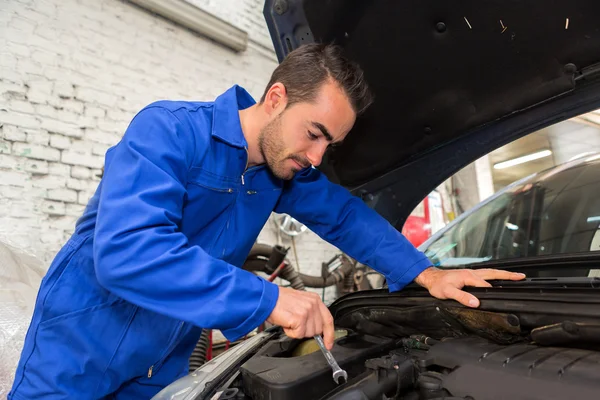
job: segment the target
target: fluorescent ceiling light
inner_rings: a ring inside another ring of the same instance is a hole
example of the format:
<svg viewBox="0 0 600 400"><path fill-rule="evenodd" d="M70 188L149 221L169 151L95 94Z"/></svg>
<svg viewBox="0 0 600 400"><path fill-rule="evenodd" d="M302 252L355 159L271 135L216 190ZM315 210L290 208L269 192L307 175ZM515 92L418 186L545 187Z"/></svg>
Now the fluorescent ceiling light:
<svg viewBox="0 0 600 400"><path fill-rule="evenodd" d="M505 226L510 230L516 231L520 228L517 225L507 222L506 221Z"/></svg>
<svg viewBox="0 0 600 400"><path fill-rule="evenodd" d="M549 150L542 150L544 151L537 152L513 159L498 163L494 165L494 169L503 169L507 168L528 162L546 157L551 155L553 153Z"/></svg>
<svg viewBox="0 0 600 400"><path fill-rule="evenodd" d="M595 217L591 217L587 218L587 222L589 223L594 222L600 222L600 216L593 216Z"/></svg>

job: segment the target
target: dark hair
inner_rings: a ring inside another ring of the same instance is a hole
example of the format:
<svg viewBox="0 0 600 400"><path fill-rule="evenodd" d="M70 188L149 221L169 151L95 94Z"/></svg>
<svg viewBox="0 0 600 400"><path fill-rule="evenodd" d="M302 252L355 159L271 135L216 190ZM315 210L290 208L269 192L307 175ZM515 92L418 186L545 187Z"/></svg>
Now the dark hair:
<svg viewBox="0 0 600 400"><path fill-rule="evenodd" d="M340 46L328 44L308 44L301 46L288 54L278 67L274 71L262 97L260 103L264 101L267 93L273 84L280 82L285 86L288 98L288 107L295 103L302 102L311 102L315 99L321 87L329 78L338 83L344 91L357 115L362 114L374 100L364 77L364 73L358 65L345 57Z"/></svg>

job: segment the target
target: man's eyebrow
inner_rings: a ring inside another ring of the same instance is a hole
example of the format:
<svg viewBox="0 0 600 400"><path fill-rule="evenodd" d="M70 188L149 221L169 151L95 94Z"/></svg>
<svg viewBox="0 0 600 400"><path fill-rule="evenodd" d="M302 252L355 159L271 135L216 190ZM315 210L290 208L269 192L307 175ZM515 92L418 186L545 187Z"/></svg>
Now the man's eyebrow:
<svg viewBox="0 0 600 400"><path fill-rule="evenodd" d="M325 126L322 124L321 123L312 121L311 124L315 127L319 129L322 133L326 140L330 142L333 141L333 138Z"/></svg>

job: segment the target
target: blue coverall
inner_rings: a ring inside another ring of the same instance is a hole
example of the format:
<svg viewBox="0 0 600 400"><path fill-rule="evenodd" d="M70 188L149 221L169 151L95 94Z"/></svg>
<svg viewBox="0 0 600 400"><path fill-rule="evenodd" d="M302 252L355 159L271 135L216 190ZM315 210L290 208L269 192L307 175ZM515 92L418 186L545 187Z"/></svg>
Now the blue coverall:
<svg viewBox="0 0 600 400"><path fill-rule="evenodd" d="M384 273L392 291L399 290L430 265L430 261L385 220L342 187L329 182L316 168L300 171L291 182L278 179L264 165L247 168L247 143L241 129L238 111L256 103L245 90L236 85L212 102L155 102L136 114L121 141L107 152L104 177L77 224L75 232L57 255L43 279L9 399L16 400L46 399L149 398L176 379L188 373L188 359L198 339L201 327L221 329L227 338L234 341L254 329L270 315L278 298L277 286L240 268L271 212L287 213L301 221L317 234L354 258Z"/></svg>

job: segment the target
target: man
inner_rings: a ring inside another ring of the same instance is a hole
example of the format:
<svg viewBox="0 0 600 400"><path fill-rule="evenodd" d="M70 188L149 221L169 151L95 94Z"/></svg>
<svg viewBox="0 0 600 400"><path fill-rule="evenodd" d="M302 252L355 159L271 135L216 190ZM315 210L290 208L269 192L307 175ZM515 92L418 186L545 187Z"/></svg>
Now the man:
<svg viewBox="0 0 600 400"><path fill-rule="evenodd" d="M239 268L271 212L288 213L351 256L385 274L390 290L397 290L414 280L439 298L450 298L475 308L478 299L460 290L464 285L490 286L484 279L522 279L523 275L500 271L441 271L430 267L430 262L387 222L344 189L331 183L316 169L328 147L342 142L371 99L360 69L346 60L337 46L307 45L293 52L277 67L258 105L242 88L235 86L212 102L157 102L145 108L132 121L120 143L107 152L104 177L76 227L74 235L57 255L41 286L10 398L16 400L34 399L150 398L166 385L187 373L188 358L199 336L200 327L221 329L231 341L241 337L266 320L282 326L289 336L301 338L323 333L327 347L334 345L332 316L316 294L279 287Z"/></svg>

